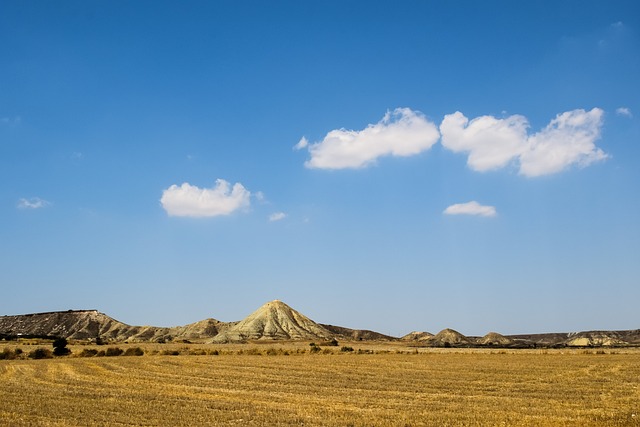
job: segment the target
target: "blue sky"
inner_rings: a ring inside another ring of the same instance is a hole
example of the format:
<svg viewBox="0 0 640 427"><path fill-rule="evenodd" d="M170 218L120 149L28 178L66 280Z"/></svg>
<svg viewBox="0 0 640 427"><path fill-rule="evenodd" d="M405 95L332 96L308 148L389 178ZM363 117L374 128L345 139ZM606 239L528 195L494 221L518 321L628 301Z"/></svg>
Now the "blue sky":
<svg viewBox="0 0 640 427"><path fill-rule="evenodd" d="M129 324L180 325L211 317L226 321L240 320L266 301L279 298L318 322L402 335L416 329L436 332L448 326L468 335L638 328L640 291L640 124L640 6L636 1L442 2L349 2L5 1L0 9L0 252L0 314L95 308Z"/></svg>

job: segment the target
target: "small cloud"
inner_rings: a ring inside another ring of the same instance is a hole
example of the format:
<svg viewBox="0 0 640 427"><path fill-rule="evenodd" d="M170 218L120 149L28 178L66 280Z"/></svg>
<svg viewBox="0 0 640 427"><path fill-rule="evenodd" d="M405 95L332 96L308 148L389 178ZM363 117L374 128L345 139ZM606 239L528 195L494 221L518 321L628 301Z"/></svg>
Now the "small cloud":
<svg viewBox="0 0 640 427"><path fill-rule="evenodd" d="M253 194L257 201L259 202L263 202L267 199L262 191L259 191Z"/></svg>
<svg viewBox="0 0 640 427"><path fill-rule="evenodd" d="M309 168L327 169L362 168L372 165L379 157L388 156L406 157L418 154L431 148L439 140L439 133L436 126L425 118L422 113L406 108L398 108L391 112L387 112L380 122L371 124L361 131L357 131L342 129L332 130L320 142L309 144L304 137L296 146L305 146L312 157L304 165Z"/></svg>
<svg viewBox="0 0 640 427"><path fill-rule="evenodd" d="M620 107L616 109L616 114L630 118L633 117L632 113L630 109L626 107Z"/></svg>
<svg viewBox="0 0 640 427"><path fill-rule="evenodd" d="M544 129L532 135L528 135L529 124L525 117L516 115L501 119L490 116L482 116L470 121L460 112L445 116L440 127L443 146L451 151L468 153L467 165L473 170L482 172L502 168L513 162L519 163L519 174L530 177L541 176L560 172L572 165L586 166L594 162L606 159L608 155L595 146L595 142L600 136L603 112L599 107L588 111L579 109L559 114Z"/></svg>
<svg viewBox="0 0 640 427"><path fill-rule="evenodd" d="M22 198L18 201L17 206L18 209L39 209L44 208L51 205L52 203L37 197L33 197L28 199Z"/></svg>
<svg viewBox="0 0 640 427"><path fill-rule="evenodd" d="M487 206L481 205L475 201L470 201L470 202L459 204L455 204L448 207L443 211L444 214L449 215L475 215L489 217L494 217L497 213L495 207L491 206Z"/></svg>
<svg viewBox="0 0 640 427"><path fill-rule="evenodd" d="M211 217L223 215L228 215L240 209L249 207L251 194L242 184L236 183L231 188L229 183L222 179L217 179L214 187L209 189L205 188L202 189L184 182L181 186L173 185L164 191L160 201L163 207L169 216L190 217Z"/></svg>
<svg viewBox="0 0 640 427"><path fill-rule="evenodd" d="M303 149L307 147L309 143L307 139L303 136L299 141L293 148L295 150L299 150Z"/></svg>
<svg viewBox="0 0 640 427"><path fill-rule="evenodd" d="M79 152L73 152L71 155L71 159L76 160L82 160L84 156L83 153Z"/></svg>
<svg viewBox="0 0 640 427"><path fill-rule="evenodd" d="M269 216L269 220L270 222L274 222L279 221L285 219L287 215L283 212L278 212L274 213Z"/></svg>

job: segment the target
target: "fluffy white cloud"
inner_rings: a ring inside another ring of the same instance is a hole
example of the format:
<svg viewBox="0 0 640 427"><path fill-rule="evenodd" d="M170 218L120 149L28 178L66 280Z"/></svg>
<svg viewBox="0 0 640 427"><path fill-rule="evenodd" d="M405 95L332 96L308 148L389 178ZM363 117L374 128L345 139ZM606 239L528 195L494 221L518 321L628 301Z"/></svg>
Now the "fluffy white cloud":
<svg viewBox="0 0 640 427"><path fill-rule="evenodd" d="M524 144L527 134L528 122L524 116L515 115L501 120L491 116L481 116L470 121L460 112L445 116L440 126L440 131L442 135L442 145L455 152L469 152L467 163L471 169L478 171L485 171L503 167L520 154L526 148Z"/></svg>
<svg viewBox="0 0 640 427"><path fill-rule="evenodd" d="M496 211L495 207L482 205L475 201L470 201L470 202L459 204L455 204L448 207L443 211L444 214L449 215L475 215L488 217L492 217L496 215Z"/></svg>
<svg viewBox="0 0 640 427"><path fill-rule="evenodd" d="M620 107L616 109L616 113L619 115L627 117L632 117L632 113L630 109L626 107Z"/></svg>
<svg viewBox="0 0 640 427"><path fill-rule="evenodd" d="M272 222L283 220L287 215L283 212L278 212L271 214L269 217L269 221Z"/></svg>
<svg viewBox="0 0 640 427"><path fill-rule="evenodd" d="M17 204L17 208L22 209L40 209L51 205L51 203L38 197L34 197L29 199L23 198L19 199Z"/></svg>
<svg viewBox="0 0 640 427"><path fill-rule="evenodd" d="M222 179L217 179L214 187L209 189L205 188L202 189L184 182L181 186L173 185L164 191L161 199L161 203L166 212L171 216L200 217L210 217L222 215L228 215L238 210L249 206L251 193L241 184L236 182L231 188L229 182Z"/></svg>
<svg viewBox="0 0 640 427"><path fill-rule="evenodd" d="M422 114L407 108L399 108L391 112L387 112L380 122L368 126L360 131L340 129L330 131L321 142L309 144L305 137L294 148L307 148L311 157L304 165L309 168L329 169L360 168L368 166L381 156L411 156L431 148L439 140L439 133L436 126L425 118Z"/></svg>
<svg viewBox="0 0 640 427"><path fill-rule="evenodd" d="M574 164L581 166L586 166L594 162L606 159L608 155L595 146L595 142L600 136L603 112L600 108L595 108L590 111L580 109L560 114L545 128L528 139L528 148L520 157L520 173L529 177L551 174L559 172Z"/></svg>
<svg viewBox="0 0 640 427"><path fill-rule="evenodd" d="M595 146L595 142L600 136L603 112L600 108L595 108L590 111L579 109L560 114L538 133L531 135L527 135L528 122L525 117L516 115L501 119L490 116L482 116L470 121L460 112L445 116L440 128L443 146L455 152L468 152L468 164L471 169L478 171L486 171L503 167L513 161L518 162L520 174L531 177L557 173L575 164L584 166L608 157L603 151Z"/></svg>

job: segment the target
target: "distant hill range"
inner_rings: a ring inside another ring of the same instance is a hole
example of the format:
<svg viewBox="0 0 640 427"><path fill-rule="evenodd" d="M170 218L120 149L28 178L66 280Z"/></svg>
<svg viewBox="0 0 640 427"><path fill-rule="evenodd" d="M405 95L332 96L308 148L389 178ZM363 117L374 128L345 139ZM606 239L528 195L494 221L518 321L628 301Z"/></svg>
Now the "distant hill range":
<svg viewBox="0 0 640 427"><path fill-rule="evenodd" d="M572 333L554 333L505 336L495 332L491 332L482 337L467 337L452 329L446 329L434 335L428 332L412 332L400 338L389 336L369 330L359 330L343 327L317 323L278 299L267 303L239 322L222 322L215 319L207 319L183 326L173 327L131 326L118 321L96 310L75 310L8 316L0 316L0 339L7 340L28 337L63 337L68 339L101 342L147 342L192 341L216 343L232 343L265 340L289 340L326 341L330 340L363 341L399 341L415 347L490 347L513 348L552 347L608 347L640 346L640 330L616 331L592 331Z"/></svg>

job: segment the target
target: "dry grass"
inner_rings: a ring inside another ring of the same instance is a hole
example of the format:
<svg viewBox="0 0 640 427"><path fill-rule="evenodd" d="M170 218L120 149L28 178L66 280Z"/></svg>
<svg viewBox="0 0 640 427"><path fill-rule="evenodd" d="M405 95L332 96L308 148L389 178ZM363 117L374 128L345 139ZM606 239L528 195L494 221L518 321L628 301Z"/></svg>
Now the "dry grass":
<svg viewBox="0 0 640 427"><path fill-rule="evenodd" d="M607 351L605 355L592 351L486 351L426 350L414 355L414 349L396 348L382 344L369 348L377 354L341 353L339 348L317 354L309 354L309 343L289 344L256 346L156 345L143 346L145 357L70 357L40 360L0 360L0 424L15 426L123 426L278 425L337 426L502 425L617 426L640 425L640 351ZM162 355L166 350L179 352L180 356ZM82 347L73 347L74 354L79 354ZM350 343L356 350L360 343Z"/></svg>

